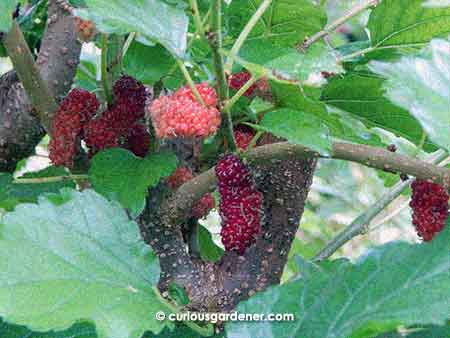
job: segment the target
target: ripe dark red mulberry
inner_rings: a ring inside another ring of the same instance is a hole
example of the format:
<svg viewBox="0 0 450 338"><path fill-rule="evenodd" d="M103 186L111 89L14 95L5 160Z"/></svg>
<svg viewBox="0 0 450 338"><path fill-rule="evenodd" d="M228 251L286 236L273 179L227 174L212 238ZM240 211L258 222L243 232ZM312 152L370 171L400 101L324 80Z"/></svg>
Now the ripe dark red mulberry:
<svg viewBox="0 0 450 338"><path fill-rule="evenodd" d="M152 121L157 138L198 137L205 138L215 133L219 127L221 122L220 112L216 109L217 99L217 95L214 89L206 84L198 84L196 87L206 105L206 107L199 103L196 99L191 89L187 87L183 87L173 94L168 96L163 96L153 101L148 107L149 115Z"/></svg>
<svg viewBox="0 0 450 338"><path fill-rule="evenodd" d="M242 71L231 75L228 80L228 84L231 89L238 90L244 86L251 78L251 74L247 71ZM256 84L253 84L243 95L248 97L252 96L256 88Z"/></svg>
<svg viewBox="0 0 450 338"><path fill-rule="evenodd" d="M53 164L57 166L61 166L72 167L74 159L80 149L82 132L84 123L94 115L99 107L99 103L95 95L81 89L73 89L62 102L54 118L52 128L52 137L49 144L49 157Z"/></svg>
<svg viewBox="0 0 450 338"><path fill-rule="evenodd" d="M125 141L124 147L132 152L139 157L144 157L148 154L150 146L150 135L145 125L141 124L137 124L132 126L128 135Z"/></svg>
<svg viewBox="0 0 450 338"><path fill-rule="evenodd" d="M114 94L114 100L116 105L121 105L124 113L130 114L133 118L138 119L144 118L145 112L145 108L147 97L147 91L144 85L140 82L130 76L125 75L116 81L113 88Z"/></svg>
<svg viewBox="0 0 450 338"><path fill-rule="evenodd" d="M256 133L252 128L248 126L243 124L240 124L235 127L234 128L234 135L237 147L244 150L248 147L254 137Z"/></svg>
<svg viewBox="0 0 450 338"><path fill-rule="evenodd" d="M257 189L249 170L241 160L236 155L228 155L218 162L215 169L219 184L218 183L220 198L220 214L222 221L222 226L221 233L222 241L227 251L235 251L240 254L243 254L247 248L253 244L256 240L257 235L261 232L261 221L262 195Z"/></svg>
<svg viewBox="0 0 450 338"><path fill-rule="evenodd" d="M410 206L413 211L413 224L415 225L418 235L423 238L424 241L429 241L433 239L435 235L443 229L449 214L449 207L448 203L449 199L449 194L442 186L426 181L417 179L412 184L412 196Z"/></svg>

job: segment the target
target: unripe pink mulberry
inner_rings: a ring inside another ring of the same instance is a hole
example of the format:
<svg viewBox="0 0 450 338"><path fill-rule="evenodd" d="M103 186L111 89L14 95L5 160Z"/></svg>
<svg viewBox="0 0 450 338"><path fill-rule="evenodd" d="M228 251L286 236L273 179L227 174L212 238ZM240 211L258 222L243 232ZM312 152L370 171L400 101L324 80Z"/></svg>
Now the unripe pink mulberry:
<svg viewBox="0 0 450 338"><path fill-rule="evenodd" d="M157 138L163 138L190 137L200 137L205 138L215 133L219 127L221 120L220 113L215 106L217 103L217 97L214 89L204 84L196 85L207 107L205 107L195 100L195 96L189 88L185 87L180 89L170 96L163 96L153 101L149 107L149 112L155 131Z"/></svg>
<svg viewBox="0 0 450 338"><path fill-rule="evenodd" d="M417 179L412 184L412 195L410 205L413 211L413 223L415 226L419 236L423 238L424 241L431 241L437 233L443 230L444 226L449 214L449 207L448 203L449 199L449 194L442 186L426 181Z"/></svg>
<svg viewBox="0 0 450 338"><path fill-rule="evenodd" d="M221 231L222 241L227 251L235 251L242 255L247 248L255 242L257 236L261 230L261 213L263 198L262 194L258 191L254 183L249 170L236 155L227 155L217 164L215 169L217 177L219 181L220 207L220 214L222 221L222 229Z"/></svg>
<svg viewBox="0 0 450 338"><path fill-rule="evenodd" d="M192 172L189 168L185 167L178 167L166 180L168 185L171 189L175 189L179 187L183 184L192 179L194 176Z"/></svg>

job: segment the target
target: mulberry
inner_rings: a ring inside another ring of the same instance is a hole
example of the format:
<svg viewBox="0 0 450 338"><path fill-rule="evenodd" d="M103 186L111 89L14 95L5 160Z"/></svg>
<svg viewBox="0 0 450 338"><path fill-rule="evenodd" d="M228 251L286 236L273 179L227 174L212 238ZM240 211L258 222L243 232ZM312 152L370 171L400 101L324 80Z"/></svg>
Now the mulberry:
<svg viewBox="0 0 450 338"><path fill-rule="evenodd" d="M228 79L228 84L231 89L238 90L241 88L251 79L252 75L247 71L242 71L231 75ZM256 84L251 85L244 94L244 96L251 97L254 93L256 88L257 88Z"/></svg>
<svg viewBox="0 0 450 338"><path fill-rule="evenodd" d="M429 241L433 239L435 235L443 229L449 214L449 208L448 203L449 199L449 195L445 189L440 185L417 179L412 184L412 196L410 206L413 211L413 224L415 225L418 235L423 238L424 241Z"/></svg>
<svg viewBox="0 0 450 338"><path fill-rule="evenodd" d="M150 135L145 125L141 124L137 124L132 127L131 128L130 132L126 138L124 147L132 152L137 156L143 158L148 154L150 146Z"/></svg>
<svg viewBox="0 0 450 338"><path fill-rule="evenodd" d="M189 168L185 167L179 167L167 178L167 182L168 186L172 189L175 189L179 187L186 182L192 179L194 176L192 172Z"/></svg>
<svg viewBox="0 0 450 338"><path fill-rule="evenodd" d="M234 128L234 135L236 143L238 147L239 148L244 150L248 148L249 145L254 137L256 133L255 132L251 127L241 124L240 124L235 127Z"/></svg>
<svg viewBox="0 0 450 338"><path fill-rule="evenodd" d="M205 194L194 206L192 210L192 216L198 219L200 219L206 217L211 210L215 208L215 200L212 194Z"/></svg>
<svg viewBox="0 0 450 338"><path fill-rule="evenodd" d="M222 241L227 251L235 251L242 255L248 247L252 245L256 240L256 236L261 232L261 222L262 194L258 191L252 178L249 170L236 155L226 155L216 166L215 171L219 182L220 206L220 214L222 221L222 226L221 233Z"/></svg>
<svg viewBox="0 0 450 338"><path fill-rule="evenodd" d="M149 112L156 134L158 138L195 137L207 137L215 133L219 127L221 122L220 113L215 106L217 103L217 96L214 89L205 84L200 84L196 86L206 105L206 108L196 101L193 93L188 87L183 87L173 94L169 96L163 96L153 101L149 107Z"/></svg>
<svg viewBox="0 0 450 338"><path fill-rule="evenodd" d="M78 35L78 36L82 41L87 42L91 41L94 37L96 34L96 28L94 23L88 20L84 20L78 17L75 17L75 24Z"/></svg>
<svg viewBox="0 0 450 338"><path fill-rule="evenodd" d="M53 164L57 166L61 166L72 167L74 159L81 146L81 140L84 123L94 115L98 109L99 103L95 95L81 89L73 89L62 102L54 118L52 128L52 137L49 144L49 157Z"/></svg>
<svg viewBox="0 0 450 338"><path fill-rule="evenodd" d="M130 114L132 118L136 119L140 119L144 118L145 112L145 108L147 97L147 91L144 85L140 82L130 76L124 75L119 79L115 82L113 90L114 94L115 104L118 106L122 106L122 111Z"/></svg>

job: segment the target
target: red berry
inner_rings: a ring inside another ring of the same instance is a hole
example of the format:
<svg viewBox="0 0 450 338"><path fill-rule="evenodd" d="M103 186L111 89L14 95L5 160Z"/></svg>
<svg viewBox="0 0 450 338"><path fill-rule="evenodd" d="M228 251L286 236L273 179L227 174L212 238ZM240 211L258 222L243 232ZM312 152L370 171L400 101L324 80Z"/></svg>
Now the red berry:
<svg viewBox="0 0 450 338"><path fill-rule="evenodd" d="M229 77L228 82L230 88L235 90L239 90L241 88L251 79L252 75L247 71L242 71L237 73L233 74ZM243 94L246 96L252 96L257 86L254 84Z"/></svg>
<svg viewBox="0 0 450 338"><path fill-rule="evenodd" d="M210 194L205 194L194 206L192 210L192 216L198 219L200 219L206 217L211 210L215 207L215 201L214 197Z"/></svg>
<svg viewBox="0 0 450 338"><path fill-rule="evenodd" d="M235 127L234 128L234 135L236 143L238 147L239 148L244 150L247 149L247 148L254 137L256 133L252 128L246 125L240 124Z"/></svg>
<svg viewBox="0 0 450 338"><path fill-rule="evenodd" d="M57 166L63 166L72 167L74 159L81 146L81 139L83 126L96 112L99 106L99 103L95 95L81 89L73 89L62 102L54 118L52 128L52 137L49 144L49 156L53 164Z"/></svg>
<svg viewBox="0 0 450 338"><path fill-rule="evenodd" d="M221 120L220 113L215 106L217 103L217 97L214 89L205 84L197 85L198 89L207 106L205 107L196 101L194 95L190 89L186 87L180 89L172 95L168 96L163 96L153 101L149 107L149 112L156 134L158 138L195 137L207 137L215 133L220 125Z"/></svg>
<svg viewBox="0 0 450 338"><path fill-rule="evenodd" d="M141 124L137 124L132 127L130 132L126 138L124 147L132 152L137 156L142 157L146 156L149 150L150 146L150 135L145 125Z"/></svg>
<svg viewBox="0 0 450 338"><path fill-rule="evenodd" d="M96 28L94 23L88 20L84 20L78 17L75 17L75 24L76 30L80 39L85 42L93 41L92 40L96 33Z"/></svg>
<svg viewBox="0 0 450 338"><path fill-rule="evenodd" d="M145 108L147 97L147 92L145 86L140 82L133 78L134 77L124 75L118 80L116 82L113 89L114 93L115 105L122 105L122 110L131 115L136 119L140 119L144 117L145 113Z"/></svg>
<svg viewBox="0 0 450 338"><path fill-rule="evenodd" d="M252 179L250 171L241 161L236 155L226 155L216 166L216 175L219 181L220 207L220 214L222 221L222 229L221 231L222 241L227 251L235 251L242 255L247 248L255 242L257 236L261 230L261 223L262 195L257 189Z"/></svg>
<svg viewBox="0 0 450 338"><path fill-rule="evenodd" d="M410 206L413 211L413 223L415 226L419 236L423 238L424 241L429 241L433 239L435 235L443 229L449 214L449 205L448 207L449 196L448 192L441 186L427 181L417 179L412 184L412 196Z"/></svg>
<svg viewBox="0 0 450 338"><path fill-rule="evenodd" d="M168 186L172 189L175 189L179 187L183 184L192 179L194 176L192 172L189 168L185 167L179 167L167 178L167 182Z"/></svg>

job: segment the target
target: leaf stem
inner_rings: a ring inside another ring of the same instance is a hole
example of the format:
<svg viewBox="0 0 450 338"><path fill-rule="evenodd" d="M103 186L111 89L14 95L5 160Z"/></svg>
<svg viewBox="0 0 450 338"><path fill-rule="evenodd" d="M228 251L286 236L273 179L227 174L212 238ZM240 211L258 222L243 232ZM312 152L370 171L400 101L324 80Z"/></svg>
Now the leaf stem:
<svg viewBox="0 0 450 338"><path fill-rule="evenodd" d="M341 17L329 24L321 31L315 34L310 38L307 39L300 47L300 49L305 50L314 43L333 32L337 28L349 20L358 15L367 9L373 6L377 6L381 0L369 0L358 4L352 8L345 14Z"/></svg>
<svg viewBox="0 0 450 338"><path fill-rule="evenodd" d="M194 34L194 39L197 32L202 36L204 35L204 28L202 20L200 16L197 0L189 0L192 12L193 15L196 28L196 34Z"/></svg>
<svg viewBox="0 0 450 338"><path fill-rule="evenodd" d="M252 75L252 77L238 90L234 96L227 101L224 107L224 109L231 109L234 105L246 92L250 87L256 83L259 78L259 77Z"/></svg>
<svg viewBox="0 0 450 338"><path fill-rule="evenodd" d="M108 35L104 34L103 33L101 40L101 44L102 48L101 53L101 78L105 99L109 105L110 104L114 101L113 100L110 84L109 85L108 78Z"/></svg>
<svg viewBox="0 0 450 338"><path fill-rule="evenodd" d="M219 106L222 111L222 128L224 129L228 145L231 151L235 151L237 149L233 133L233 124L230 110L223 107L228 98L228 86L224 70L223 58L220 52L222 48L222 6L222 0L213 0L210 22L210 27L211 31L207 34L209 43L211 50L214 68L217 81L217 88L219 99Z"/></svg>
<svg viewBox="0 0 450 338"><path fill-rule="evenodd" d="M182 73L186 80L189 87L192 91L198 102L202 104L203 106L207 106L206 105L203 99L198 91L192 78L184 63L181 59L177 58L176 61Z"/></svg>
<svg viewBox="0 0 450 338"><path fill-rule="evenodd" d="M231 52L230 50L231 55L237 55L240 49L251 32L272 2L272 0L264 0L256 11L247 23L232 47ZM234 60L233 58L228 58L224 68L226 73L231 73L232 68Z"/></svg>
<svg viewBox="0 0 450 338"><path fill-rule="evenodd" d="M209 337L213 335L214 333L214 329L213 325L209 323L204 327L200 326L197 324L191 321L184 321L183 323L190 328L204 337ZM167 306L172 312L172 313L177 314L181 313L181 310L161 295L157 287L153 287L154 292L159 300L161 302Z"/></svg>
<svg viewBox="0 0 450 338"><path fill-rule="evenodd" d="M385 194L374 204L367 209L368 210L358 217L348 226L325 246L313 259L314 262L320 262L328 258L333 254L341 247L356 236L366 233L369 229L370 222L395 199L409 186L413 179L402 182L400 182ZM434 164L439 163L447 157L447 153L444 151L439 151L433 158L429 160L429 163Z"/></svg>
<svg viewBox="0 0 450 338"><path fill-rule="evenodd" d="M85 180L89 179L89 176L80 174L81 175L74 175L58 176L50 177L28 178L19 178L15 179L13 183L16 184L34 184L53 183L60 182L70 180Z"/></svg>

